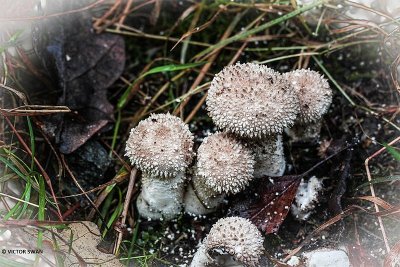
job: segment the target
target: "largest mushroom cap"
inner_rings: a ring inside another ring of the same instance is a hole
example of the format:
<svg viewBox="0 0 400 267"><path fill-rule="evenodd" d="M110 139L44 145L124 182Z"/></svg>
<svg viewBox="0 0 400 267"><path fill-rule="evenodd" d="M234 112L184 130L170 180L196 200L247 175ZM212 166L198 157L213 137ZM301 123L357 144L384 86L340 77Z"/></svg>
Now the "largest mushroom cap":
<svg viewBox="0 0 400 267"><path fill-rule="evenodd" d="M126 154L137 168L147 173L161 177L167 177L174 176L186 169L190 163L193 157L193 137L186 124L180 118L167 114L153 114L148 118L141 121L136 127L132 129L126 144Z"/></svg>
<svg viewBox="0 0 400 267"><path fill-rule="evenodd" d="M244 64L239 63L226 67L214 77L209 90L206 103L210 116L218 127L235 134L246 137L263 137L267 135L275 135L283 132L284 128L292 126L299 111L299 106L297 96L290 83L279 73L263 65L248 63Z"/></svg>
<svg viewBox="0 0 400 267"><path fill-rule="evenodd" d="M326 79L320 74L318 72L307 69L299 69L284 74L287 80L292 83L292 85L296 91L300 102L300 111L298 119L301 124L310 124L319 121L327 111L332 101L332 91Z"/></svg>
<svg viewBox="0 0 400 267"><path fill-rule="evenodd" d="M236 260L248 266L258 266L259 260L264 251L263 242L263 238L257 227L248 220L240 217L229 217L227 218L223 218L217 221L212 227L204 242L205 248L208 254L214 250L221 250L225 253L229 254Z"/></svg>
<svg viewBox="0 0 400 267"><path fill-rule="evenodd" d="M255 162L254 157L249 149L241 144L239 141L230 136L226 133L216 133L207 137L199 147L197 155L197 175L196 179L199 179L198 183L203 184L208 189L206 193L212 195L227 193L236 193L242 190L249 182L253 178L254 166Z"/></svg>

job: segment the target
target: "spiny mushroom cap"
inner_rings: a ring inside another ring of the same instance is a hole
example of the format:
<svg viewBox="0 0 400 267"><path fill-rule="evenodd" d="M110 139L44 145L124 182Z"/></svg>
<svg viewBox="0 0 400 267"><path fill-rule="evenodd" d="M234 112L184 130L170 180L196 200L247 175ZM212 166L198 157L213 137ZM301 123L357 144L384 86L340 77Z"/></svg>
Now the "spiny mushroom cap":
<svg viewBox="0 0 400 267"><path fill-rule="evenodd" d="M206 103L209 114L217 126L229 132L246 137L262 137L282 133L283 129L293 125L299 110L298 100L296 94L288 81L279 73L265 66L252 63L244 64L239 63L226 67L214 77L209 90Z"/></svg>
<svg viewBox="0 0 400 267"><path fill-rule="evenodd" d="M292 85L297 93L300 104L300 111L298 119L301 124L307 124L315 122L321 119L322 117L327 111L332 101L332 91L326 79L320 74L318 72L307 69L300 69L283 74Z"/></svg>
<svg viewBox="0 0 400 267"><path fill-rule="evenodd" d="M211 135L204 139L198 150L197 165L197 174L199 179L203 179L203 184L211 191L216 194L229 193L235 194L243 189L253 177L254 167L255 162L254 157L249 149L231 136L226 133L217 133Z"/></svg>
<svg viewBox="0 0 400 267"><path fill-rule="evenodd" d="M193 157L193 137L189 130L188 126L179 118L168 114L153 114L148 118L141 121L136 127L132 129L126 144L126 154L130 159L133 165L144 172L162 177L169 177L174 176L181 172L184 172L187 167L190 163Z"/></svg>
<svg viewBox="0 0 400 267"><path fill-rule="evenodd" d="M264 250L263 243L263 238L256 226L247 219L239 217L230 217L226 218L223 218L217 221L212 227L207 237L204 242L208 254L214 250L220 250L231 255L236 260L248 266L258 266L259 260Z"/></svg>

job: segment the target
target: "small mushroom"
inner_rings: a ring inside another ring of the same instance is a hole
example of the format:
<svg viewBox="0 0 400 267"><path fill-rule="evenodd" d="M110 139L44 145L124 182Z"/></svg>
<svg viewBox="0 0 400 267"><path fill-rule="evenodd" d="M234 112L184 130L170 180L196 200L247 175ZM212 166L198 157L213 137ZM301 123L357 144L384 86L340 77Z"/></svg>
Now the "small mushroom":
<svg viewBox="0 0 400 267"><path fill-rule="evenodd" d="M279 73L266 66L252 63L237 64L226 67L213 78L206 101L208 111L210 116L218 127L239 136L250 138L261 138L282 133L285 128L291 127L294 123L299 111L299 105L297 96L289 82Z"/></svg>
<svg viewBox="0 0 400 267"><path fill-rule="evenodd" d="M136 127L132 129L126 145L126 153L133 165L142 171L142 191L137 200L137 207L140 215L145 218L158 219L164 218L171 219L177 216L180 212L182 206L185 176L186 169L192 161L193 155L193 137L189 130L187 125L183 123L180 118L167 114L153 114L148 118L140 122Z"/></svg>
<svg viewBox="0 0 400 267"><path fill-rule="evenodd" d="M207 137L200 146L197 153L197 161L191 183L185 197L185 211L190 214L206 214L214 211L223 201L225 194L235 194L241 191L250 181L253 177L254 167L254 158L250 150L230 135L226 133L216 133Z"/></svg>
<svg viewBox="0 0 400 267"><path fill-rule="evenodd" d="M295 123L295 127L286 131L290 137L291 136L294 141L306 141L315 139L319 137L322 116L327 112L332 101L332 91L327 80L318 72L308 69L300 69L283 74L292 85L298 97L300 105L300 112L298 118Z"/></svg>
<svg viewBox="0 0 400 267"><path fill-rule="evenodd" d="M200 246L194 256L190 267L221 266L234 266L238 267L240 266L253 267L260 266L259 261L261 256L264 252L263 242L263 238L256 226L247 219L239 217L229 217L218 220L212 227L209 233Z"/></svg>
<svg viewBox="0 0 400 267"><path fill-rule="evenodd" d="M207 99L207 107L210 115L217 126L242 138L249 144L250 149L254 151L256 164L255 169L255 177L268 176L278 176L282 175L285 169L285 160L283 152L283 147L280 135L284 129L292 126L296 120L299 109L299 101L296 93L290 83L279 73L265 66L252 63L241 64L239 63L224 68L220 73L216 74L211 84Z"/></svg>

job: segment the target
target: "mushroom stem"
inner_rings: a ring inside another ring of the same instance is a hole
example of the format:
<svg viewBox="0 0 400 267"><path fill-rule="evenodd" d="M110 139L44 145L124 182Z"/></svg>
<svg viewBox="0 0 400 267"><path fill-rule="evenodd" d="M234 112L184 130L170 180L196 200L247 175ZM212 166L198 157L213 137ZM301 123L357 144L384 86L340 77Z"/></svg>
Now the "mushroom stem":
<svg viewBox="0 0 400 267"><path fill-rule="evenodd" d="M225 194L219 194L217 193L213 196L208 195L213 191L209 188L207 188L205 184L200 184L198 178L194 177L187 187L186 192L184 198L185 213L192 215L204 215L212 213L216 211L218 207L222 204L225 198Z"/></svg>
<svg viewBox="0 0 400 267"><path fill-rule="evenodd" d="M254 172L254 178L259 178L267 176L271 176L275 177L278 176L282 176L285 170L286 164L283 148L282 138L281 134L276 136L270 137L262 140L258 140L252 139L248 141L249 147L254 154L255 159Z"/></svg>
<svg viewBox="0 0 400 267"><path fill-rule="evenodd" d="M194 255L192 261L190 265L190 267L204 267L208 265L212 260L207 254L205 246L203 242L198 249Z"/></svg>
<svg viewBox="0 0 400 267"><path fill-rule="evenodd" d="M299 124L295 124L292 128L288 129L285 130L286 134L291 138L292 142L307 142L311 141L318 140L320 136L321 127L322 125L321 121L316 121L318 122L308 124L308 125Z"/></svg>
<svg viewBox="0 0 400 267"><path fill-rule="evenodd" d="M185 177L183 173L171 178L164 178L149 174L143 173L142 178L142 190L137 199L136 206L141 217L156 220L162 219L169 220L176 218L181 213L184 190L184 183Z"/></svg>

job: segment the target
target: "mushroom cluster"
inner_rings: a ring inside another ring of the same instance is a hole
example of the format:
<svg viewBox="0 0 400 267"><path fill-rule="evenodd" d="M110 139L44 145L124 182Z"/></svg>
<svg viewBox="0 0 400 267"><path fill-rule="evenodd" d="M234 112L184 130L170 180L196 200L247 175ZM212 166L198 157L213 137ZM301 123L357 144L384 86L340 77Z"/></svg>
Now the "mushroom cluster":
<svg viewBox="0 0 400 267"><path fill-rule="evenodd" d="M215 75L210 87L207 98L207 107L210 116L218 127L234 135L248 146L255 156L254 178L259 178L265 176L280 176L284 173L286 164L283 150L282 135L284 130L289 133L294 132L298 134L289 134L294 140L315 138L319 136L321 118L327 111L332 100L332 92L326 80L317 72L307 69L297 70L281 74L266 66L252 63L237 64L226 67L219 73ZM300 130L290 131L291 126Z"/></svg>
<svg viewBox="0 0 400 267"><path fill-rule="evenodd" d="M226 196L235 194L245 189L252 179L268 176L282 176L286 165L284 154L282 137L283 131L291 133L290 128L294 126L306 132L319 133L320 121L327 111L332 100L332 93L326 80L318 72L304 69L282 74L266 66L252 63L238 63L226 67L214 77L207 95L206 104L209 115L221 132L214 133L205 138L198 148L196 160L191 164L194 157L193 144L193 137L188 128L180 118L167 114L154 114L142 121L132 130L126 146L126 153L135 167L142 171L142 190L136 202L139 213L143 218L159 219L163 218L169 220L177 217L184 207L186 214L201 215L213 212L223 203Z"/></svg>
<svg viewBox="0 0 400 267"><path fill-rule="evenodd" d="M266 66L252 63L237 64L226 67L213 78L207 98L207 108L211 117L217 126L235 135L246 143L255 156L254 178L265 176L281 176L285 169L285 162L281 134L285 128L291 127L294 123L299 112L299 102L296 93L287 79L279 73Z"/></svg>
<svg viewBox="0 0 400 267"><path fill-rule="evenodd" d="M180 118L167 114L152 114L132 129L126 145L126 154L134 166L142 172L142 189L135 203L139 214L142 218L172 220L183 212L194 216L208 214L217 210L228 195L233 195L245 189L252 179L270 176L282 176L286 166L282 137L283 131L294 139L318 137L322 118L327 111L332 100L332 93L328 83L318 72L303 69L282 74L266 66L249 63L237 64L226 67L213 78L205 103L209 114L219 131L204 138L197 151L193 151L194 139L188 127ZM259 261L263 251L263 238L256 226L246 219L238 217L229 217L218 220L201 244L192 261L190 267L223 266L259 266ZM299 191L296 204L292 207L294 212L303 207L303 194ZM314 197L309 203L315 203ZM305 210L308 216L311 211Z"/></svg>

